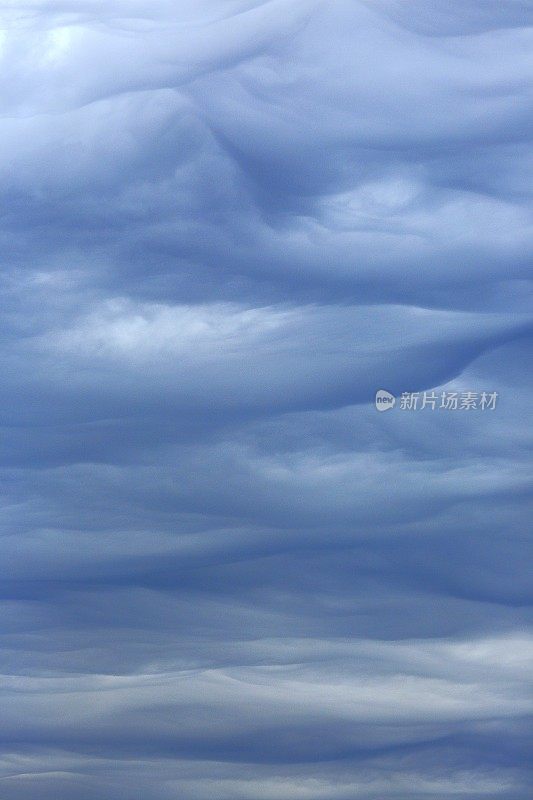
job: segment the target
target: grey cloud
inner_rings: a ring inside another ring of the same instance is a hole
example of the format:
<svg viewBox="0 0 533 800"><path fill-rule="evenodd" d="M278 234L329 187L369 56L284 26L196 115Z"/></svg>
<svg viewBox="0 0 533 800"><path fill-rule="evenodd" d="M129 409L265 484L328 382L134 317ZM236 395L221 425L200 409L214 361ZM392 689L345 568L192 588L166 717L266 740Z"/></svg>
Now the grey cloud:
<svg viewBox="0 0 533 800"><path fill-rule="evenodd" d="M182 307L132 306L120 301L110 303L64 330L57 329L13 345L5 356L4 392L25 397L24 403L12 406L15 420L41 416L38 398L47 398L50 424L73 413L77 422L101 418L133 416L151 408L157 413L209 415L244 413L259 414L307 408L332 407L372 401L377 388L386 387L396 393L439 385L458 375L470 361L485 350L526 333L531 325L527 317L472 315L397 307L239 308L219 306ZM35 365L32 376L18 370L22 359ZM150 376L150 383L139 388L138 370Z"/></svg>
<svg viewBox="0 0 533 800"><path fill-rule="evenodd" d="M0 200L2 330L0 400L2 699L0 794L6 800L175 800L291 800L526 799L529 795L531 600L528 527L531 514L531 405L530 164L531 2L348 1L36 0L4 4L0 56ZM375 390L498 391L498 408L492 412L374 411Z"/></svg>

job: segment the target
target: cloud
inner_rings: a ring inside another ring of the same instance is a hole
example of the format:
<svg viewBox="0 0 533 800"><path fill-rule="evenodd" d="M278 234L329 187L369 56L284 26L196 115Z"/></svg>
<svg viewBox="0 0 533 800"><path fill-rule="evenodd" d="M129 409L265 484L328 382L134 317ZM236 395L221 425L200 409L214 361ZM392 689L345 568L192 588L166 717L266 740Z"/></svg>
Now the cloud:
<svg viewBox="0 0 533 800"><path fill-rule="evenodd" d="M531 318L530 248L531 3L350 1L164 0L36 0L3 4L0 43L0 144L2 345L0 466L2 503L0 603L2 622L0 796L6 800L168 800L395 799L527 800L529 784L531 609L529 520L531 516L530 402ZM393 392L496 391L499 401L493 411L374 410L374 394L380 388Z"/></svg>
<svg viewBox="0 0 533 800"><path fill-rule="evenodd" d="M10 345L5 359L4 390L25 398L24 404L11 404L17 420L23 411L34 417L37 397L49 397L51 420L66 419L70 410L78 421L153 413L214 416L245 415L343 406L372 401L377 387L386 386L398 394L407 387L413 391L443 383L458 375L471 360L487 349L526 334L532 324L528 317L433 311L410 307L364 306L281 307L251 308L221 305L172 307L157 305L132 306L122 300L109 302L67 328L53 329ZM30 375L19 369L20 361L37 365ZM139 386L139 369L150 375L150 382ZM21 374L27 385L20 386Z"/></svg>

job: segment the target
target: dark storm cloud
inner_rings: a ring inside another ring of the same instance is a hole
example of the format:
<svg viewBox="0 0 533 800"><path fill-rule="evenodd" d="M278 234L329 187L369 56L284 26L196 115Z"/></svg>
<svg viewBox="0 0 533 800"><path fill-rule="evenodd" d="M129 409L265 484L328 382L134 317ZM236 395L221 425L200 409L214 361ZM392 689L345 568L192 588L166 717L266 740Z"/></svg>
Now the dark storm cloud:
<svg viewBox="0 0 533 800"><path fill-rule="evenodd" d="M3 4L0 31L0 250L2 254L1 437L2 508L0 597L2 624L0 796L6 800L171 800L281 800L382 800L386 798L527 800L531 630L528 523L531 516L531 290L531 3L320 0L38 1ZM498 391L495 411L375 411L372 398L379 387L394 391Z"/></svg>

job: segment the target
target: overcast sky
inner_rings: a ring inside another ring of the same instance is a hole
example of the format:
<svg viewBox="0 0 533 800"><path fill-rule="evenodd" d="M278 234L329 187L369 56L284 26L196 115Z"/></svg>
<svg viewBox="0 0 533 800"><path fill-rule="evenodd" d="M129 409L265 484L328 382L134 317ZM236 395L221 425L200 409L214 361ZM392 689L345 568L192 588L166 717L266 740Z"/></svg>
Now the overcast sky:
<svg viewBox="0 0 533 800"><path fill-rule="evenodd" d="M0 5L1 380L0 797L4 800L505 800L530 798L533 635L531 625L531 411L532 383L531 224L533 1L520 0L5 0ZM442 393L498 393L494 408L439 409ZM434 393L438 407L402 408L402 392ZM379 388L397 396L396 407L379 414L373 400Z"/></svg>

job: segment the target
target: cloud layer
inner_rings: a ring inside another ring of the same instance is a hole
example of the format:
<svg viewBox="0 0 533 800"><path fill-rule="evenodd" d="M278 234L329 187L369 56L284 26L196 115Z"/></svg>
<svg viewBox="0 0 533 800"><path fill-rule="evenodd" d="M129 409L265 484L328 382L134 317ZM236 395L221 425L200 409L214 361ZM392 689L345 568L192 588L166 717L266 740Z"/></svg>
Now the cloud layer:
<svg viewBox="0 0 533 800"><path fill-rule="evenodd" d="M531 213L530 150L533 3L411 0L201 0L24 0L2 3L0 33L1 332L2 624L0 796L5 800L205 800L452 800L525 800L529 795L531 616L528 525L531 513ZM381 387L392 392L498 392L495 410L396 409L378 415L372 401Z"/></svg>

